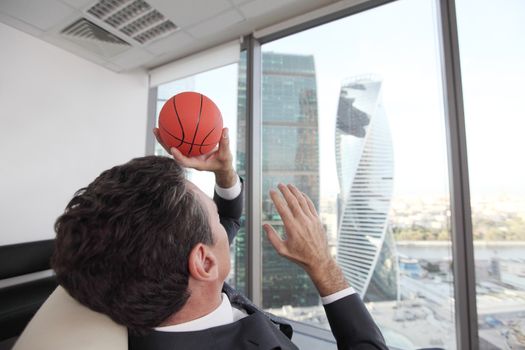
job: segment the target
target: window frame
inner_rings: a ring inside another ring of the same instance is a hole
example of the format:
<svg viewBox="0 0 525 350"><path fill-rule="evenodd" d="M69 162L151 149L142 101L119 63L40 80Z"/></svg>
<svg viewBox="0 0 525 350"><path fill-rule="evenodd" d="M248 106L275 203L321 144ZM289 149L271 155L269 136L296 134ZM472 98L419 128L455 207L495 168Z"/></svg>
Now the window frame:
<svg viewBox="0 0 525 350"><path fill-rule="evenodd" d="M455 0L434 0L437 8L438 41L442 72L445 125L448 164L451 214L452 255L454 262L462 262L453 264L454 284L456 341L458 349L478 349L479 345L476 299L474 251L472 226L467 151L457 24ZM398 0L368 0L331 13L322 15L260 36L256 33L243 37L240 51L247 50L247 74L246 95L247 106L245 142L246 148L246 177L245 181L248 264L246 271L246 295L258 306L262 305L262 284L261 218L262 178L262 107L261 84L262 76L261 45L312 28L393 2ZM333 337L330 332L311 325L291 321L301 334L307 334L333 343ZM155 117L157 88L150 88L148 99L148 125L154 125ZM153 154L155 141L148 126L146 138L146 154Z"/></svg>

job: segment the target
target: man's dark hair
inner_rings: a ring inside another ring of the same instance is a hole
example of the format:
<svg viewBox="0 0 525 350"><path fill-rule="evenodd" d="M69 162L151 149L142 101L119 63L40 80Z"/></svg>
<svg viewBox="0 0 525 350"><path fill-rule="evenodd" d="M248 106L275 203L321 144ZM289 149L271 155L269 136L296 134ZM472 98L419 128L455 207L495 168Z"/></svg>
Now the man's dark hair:
<svg viewBox="0 0 525 350"><path fill-rule="evenodd" d="M194 194L186 185L184 169L172 159L164 157L149 156L134 159L125 164L106 170L90 184L77 192L55 224L56 238L56 247L52 262L58 281L72 297L93 310L106 314L118 323L127 326L132 334L145 334L182 308L189 296L188 285L188 257L191 250L197 243L214 244L206 213Z"/></svg>

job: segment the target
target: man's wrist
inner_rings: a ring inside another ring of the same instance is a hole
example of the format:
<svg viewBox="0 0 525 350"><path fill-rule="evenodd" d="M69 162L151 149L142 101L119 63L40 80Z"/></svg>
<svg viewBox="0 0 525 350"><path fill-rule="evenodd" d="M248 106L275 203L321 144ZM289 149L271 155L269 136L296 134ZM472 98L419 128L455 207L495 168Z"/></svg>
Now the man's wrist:
<svg viewBox="0 0 525 350"><path fill-rule="evenodd" d="M225 188L230 188L234 186L237 182L238 181L238 177L237 173L231 168L227 170L215 171L215 173L214 171L216 184L220 187Z"/></svg>
<svg viewBox="0 0 525 350"><path fill-rule="evenodd" d="M349 285L345 278L343 273L333 258L330 258L324 263L316 265L306 270L318 291L321 297L324 297L340 291L349 287Z"/></svg>

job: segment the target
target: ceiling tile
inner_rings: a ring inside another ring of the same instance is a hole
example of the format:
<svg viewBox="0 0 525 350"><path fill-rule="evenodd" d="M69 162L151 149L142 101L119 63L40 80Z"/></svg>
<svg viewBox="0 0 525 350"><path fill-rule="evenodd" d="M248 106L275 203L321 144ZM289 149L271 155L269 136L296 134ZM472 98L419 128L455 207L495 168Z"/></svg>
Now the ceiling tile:
<svg viewBox="0 0 525 350"><path fill-rule="evenodd" d="M0 12L20 20L37 28L43 31L45 31L51 28L58 22L69 16L76 11L76 10L56 0L41 0L37 1L31 0L2 0L0 3Z"/></svg>
<svg viewBox="0 0 525 350"><path fill-rule="evenodd" d="M125 69L130 69L138 67L144 64L155 56L146 51L142 49L138 48L133 48L109 60L108 59L109 63L112 63Z"/></svg>
<svg viewBox="0 0 525 350"><path fill-rule="evenodd" d="M42 35L43 31L37 28L19 20L9 15L3 14L5 13L0 12L0 22L4 24L22 31L27 33L36 37L40 37Z"/></svg>
<svg viewBox="0 0 525 350"><path fill-rule="evenodd" d="M298 0L256 0L242 5L238 7L246 18L251 18L259 16L277 9L279 8L283 8L292 3Z"/></svg>
<svg viewBox="0 0 525 350"><path fill-rule="evenodd" d="M149 3L163 14L173 21L178 27L185 27L200 22L220 13L232 8L232 4L225 0L194 0L190 1L186 0L148 0Z"/></svg>
<svg viewBox="0 0 525 350"><path fill-rule="evenodd" d="M96 0L59 0L66 4L76 8L82 10L86 7L92 5L98 1Z"/></svg>
<svg viewBox="0 0 525 350"><path fill-rule="evenodd" d="M188 32L193 36L197 38L201 38L210 35L214 34L244 20L244 16L240 15L238 11L234 9L235 10L230 10L212 18L206 21L187 29Z"/></svg>
<svg viewBox="0 0 525 350"><path fill-rule="evenodd" d="M184 46L195 40L195 39L183 31L178 31L162 39L156 41L146 46L146 49L152 53L159 55L170 52L175 51L179 48Z"/></svg>
<svg viewBox="0 0 525 350"><path fill-rule="evenodd" d="M123 68L120 66L111 63L107 63L103 65L103 66L115 72L119 72L123 71Z"/></svg>
<svg viewBox="0 0 525 350"><path fill-rule="evenodd" d="M239 5L245 3L249 1L254 1L252 0L229 0L235 5Z"/></svg>

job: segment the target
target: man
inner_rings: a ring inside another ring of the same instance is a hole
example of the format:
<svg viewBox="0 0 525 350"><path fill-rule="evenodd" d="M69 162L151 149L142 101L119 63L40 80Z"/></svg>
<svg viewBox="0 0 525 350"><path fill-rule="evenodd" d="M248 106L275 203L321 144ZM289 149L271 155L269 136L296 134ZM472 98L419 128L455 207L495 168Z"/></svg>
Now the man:
<svg viewBox="0 0 525 350"><path fill-rule="evenodd" d="M170 150L176 161L165 157L142 157L105 171L87 187L77 192L56 224L57 239L53 264L59 283L79 302L94 310L108 315L116 322L129 328L129 349L297 349L290 340L291 328L280 320L259 310L224 283L230 269L229 246L238 230L242 207L242 182L233 169L227 129L224 129L218 150L204 157L186 158L175 149ZM271 197L283 221L287 237L284 241L269 224L264 226L268 238L279 254L300 265L309 275L320 293L331 327L340 349L386 348L381 334L358 296L348 285L341 271L329 253L325 234L313 204L308 197L292 185L279 185L279 192L271 190ZM182 166L214 172L217 186L213 201L192 183L186 180Z"/></svg>

